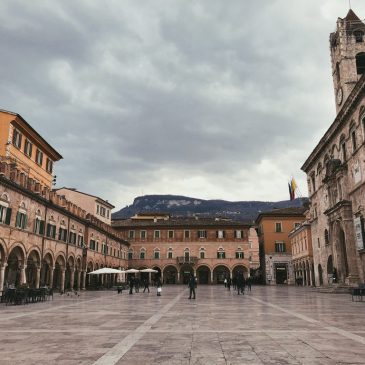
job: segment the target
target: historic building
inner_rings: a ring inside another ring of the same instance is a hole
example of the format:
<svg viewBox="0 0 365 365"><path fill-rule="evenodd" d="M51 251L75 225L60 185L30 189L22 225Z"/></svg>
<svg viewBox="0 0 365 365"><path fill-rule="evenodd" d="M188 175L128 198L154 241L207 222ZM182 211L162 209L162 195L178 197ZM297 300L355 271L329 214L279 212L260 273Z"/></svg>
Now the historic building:
<svg viewBox="0 0 365 365"><path fill-rule="evenodd" d="M336 31L330 35L330 42L332 71L336 100L337 115L335 119L303 165L302 169L307 175L308 188L310 200L310 219L313 248L313 256L316 285L326 285L331 284L331 274L335 270L337 274L337 283L350 285L365 281L364 219L365 215L365 77L365 25L351 9L345 18L338 18Z"/></svg>
<svg viewBox="0 0 365 365"><path fill-rule="evenodd" d="M51 146L18 114L0 109L0 156L2 161L7 160L12 166L16 166L19 176L19 180L26 180L29 185L34 185L37 192L44 188L51 190L54 177L52 173L54 162L59 161L63 157Z"/></svg>
<svg viewBox="0 0 365 365"><path fill-rule="evenodd" d="M68 200L74 203L79 206L87 212L96 217L101 221L110 225L111 225L111 210L116 207L104 200L99 197L93 195L78 191L76 189L63 187L64 188L55 189L58 195L63 196Z"/></svg>
<svg viewBox="0 0 365 365"><path fill-rule="evenodd" d="M247 277L259 267L258 240L256 232L250 224L217 218L182 218L172 217L168 214L159 214L140 214L129 219L112 221L112 226L121 232L124 239L129 241L131 245L128 255L129 266L137 269L150 268L155 268L165 283L187 283L190 273L195 274L199 284L222 283L225 277L234 276L239 270Z"/></svg>
<svg viewBox="0 0 365 365"><path fill-rule="evenodd" d="M313 253L312 244L311 227L309 222L305 221L298 225L289 233L289 237L291 245L292 251L292 264L295 284L299 285L310 286L315 286L314 274ZM332 269L331 276L333 273Z"/></svg>
<svg viewBox="0 0 365 365"><path fill-rule="evenodd" d="M296 227L301 225L305 218L304 214L305 208L303 207L296 208L291 208L276 209L272 211L260 213L256 220L258 228L258 232L260 255L260 269L262 282L269 285L282 284L294 284L294 278L292 262L292 249L289 237L290 232Z"/></svg>
<svg viewBox="0 0 365 365"><path fill-rule="evenodd" d="M47 169L47 162L52 158L52 163L61 157L54 149L17 114L9 112L1 112L1 135L5 125L11 139L2 139L0 150L4 152L0 157L0 292L4 285L29 285L35 287L46 285L60 290L71 289L82 289L89 285L91 280L107 280L111 283L117 278L111 277L88 278L87 272L103 267L125 268L129 265L127 255L129 244L110 226L67 199L50 190L52 183L52 169ZM34 150L43 152L44 160L32 161L37 154ZM30 150L26 148L24 143L29 143L33 146ZM14 138L15 133L20 133L21 137ZM7 120L10 115L14 120Z"/></svg>

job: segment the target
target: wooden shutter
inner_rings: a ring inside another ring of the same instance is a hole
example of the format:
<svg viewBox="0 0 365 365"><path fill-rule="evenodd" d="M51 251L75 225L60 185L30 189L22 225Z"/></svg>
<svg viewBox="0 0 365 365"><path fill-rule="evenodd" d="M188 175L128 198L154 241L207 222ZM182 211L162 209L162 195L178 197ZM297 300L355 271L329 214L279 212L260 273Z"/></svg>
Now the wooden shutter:
<svg viewBox="0 0 365 365"><path fill-rule="evenodd" d="M40 222L40 226L39 233L40 235L44 235L44 230L45 222L41 220Z"/></svg>
<svg viewBox="0 0 365 365"><path fill-rule="evenodd" d="M26 214L24 214L24 218L22 228L25 229L26 229L27 225L27 223L28 219Z"/></svg>
<svg viewBox="0 0 365 365"><path fill-rule="evenodd" d="M7 208L6 213L5 224L10 225L11 217L12 210L11 208Z"/></svg>

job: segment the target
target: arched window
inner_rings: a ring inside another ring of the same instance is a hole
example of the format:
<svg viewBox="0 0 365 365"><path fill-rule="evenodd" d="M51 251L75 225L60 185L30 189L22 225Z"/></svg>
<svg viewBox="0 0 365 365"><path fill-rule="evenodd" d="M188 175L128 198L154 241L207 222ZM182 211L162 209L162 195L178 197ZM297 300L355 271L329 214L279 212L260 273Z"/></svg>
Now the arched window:
<svg viewBox="0 0 365 365"><path fill-rule="evenodd" d="M190 262L190 252L188 248L185 248L184 253L184 262Z"/></svg>
<svg viewBox="0 0 365 365"><path fill-rule="evenodd" d="M325 245L328 245L329 243L329 233L327 229L325 229L324 233L324 237Z"/></svg>
<svg viewBox="0 0 365 365"><path fill-rule="evenodd" d="M223 247L220 247L217 252L217 259L225 259L226 257L225 252Z"/></svg>
<svg viewBox="0 0 365 365"><path fill-rule="evenodd" d="M340 146L342 157L341 155L343 163L345 163L347 159L346 146L345 136L343 134L340 139Z"/></svg>
<svg viewBox="0 0 365 365"><path fill-rule="evenodd" d="M353 32L356 42L357 43L361 43L363 42L364 32L360 30L356 30Z"/></svg>
<svg viewBox="0 0 365 365"><path fill-rule="evenodd" d="M141 248L140 251L140 259L143 260L146 258L146 250L145 248Z"/></svg>
<svg viewBox="0 0 365 365"><path fill-rule="evenodd" d="M173 257L173 251L172 247L169 247L167 254L167 258L170 259L174 258Z"/></svg>
<svg viewBox="0 0 365 365"><path fill-rule="evenodd" d="M235 253L236 259L244 259L244 253L241 247L238 247L236 251L236 255Z"/></svg>
<svg viewBox="0 0 365 365"><path fill-rule="evenodd" d="M204 259L205 257L205 248L203 247L201 247L199 251L199 255L200 259Z"/></svg>
<svg viewBox="0 0 365 365"><path fill-rule="evenodd" d="M133 258L133 249L129 249L128 252L128 260L132 260Z"/></svg>
<svg viewBox="0 0 365 365"><path fill-rule="evenodd" d="M160 259L160 250L159 248L155 248L154 251L154 259Z"/></svg>
<svg viewBox="0 0 365 365"><path fill-rule="evenodd" d="M365 73L365 52L361 52L356 55L356 61L357 73L358 75L363 74Z"/></svg>

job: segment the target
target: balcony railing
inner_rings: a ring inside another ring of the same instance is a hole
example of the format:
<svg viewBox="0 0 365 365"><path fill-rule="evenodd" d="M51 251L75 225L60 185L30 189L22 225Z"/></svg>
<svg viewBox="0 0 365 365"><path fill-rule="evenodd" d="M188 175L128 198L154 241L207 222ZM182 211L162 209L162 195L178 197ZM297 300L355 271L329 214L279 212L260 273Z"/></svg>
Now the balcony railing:
<svg viewBox="0 0 365 365"><path fill-rule="evenodd" d="M177 263L180 265L184 264L188 264L195 265L197 262L199 257L189 256L189 258L183 256L181 257L177 257Z"/></svg>

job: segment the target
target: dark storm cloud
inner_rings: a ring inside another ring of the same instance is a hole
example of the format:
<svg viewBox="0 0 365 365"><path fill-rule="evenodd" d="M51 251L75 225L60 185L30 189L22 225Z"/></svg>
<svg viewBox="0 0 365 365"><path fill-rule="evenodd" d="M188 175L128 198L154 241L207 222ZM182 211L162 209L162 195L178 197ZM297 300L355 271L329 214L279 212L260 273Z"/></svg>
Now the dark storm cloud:
<svg viewBox="0 0 365 365"><path fill-rule="evenodd" d="M0 92L3 108L18 112L61 152L65 159L57 165L58 185L68 185L105 197L119 206L130 202L133 197L142 193L178 193L205 198L248 199L286 199L286 178L295 173L305 192L304 177L298 169L334 116L328 43L328 33L333 30L337 16L344 16L347 8L329 1L262 1L258 2L205 0L197 2L176 1L111 1L105 2L73 1L8 1L0 4L0 38L4 51L2 62Z"/></svg>

